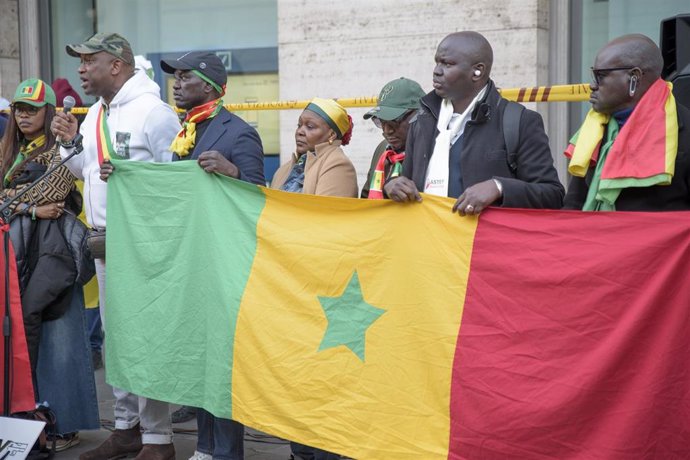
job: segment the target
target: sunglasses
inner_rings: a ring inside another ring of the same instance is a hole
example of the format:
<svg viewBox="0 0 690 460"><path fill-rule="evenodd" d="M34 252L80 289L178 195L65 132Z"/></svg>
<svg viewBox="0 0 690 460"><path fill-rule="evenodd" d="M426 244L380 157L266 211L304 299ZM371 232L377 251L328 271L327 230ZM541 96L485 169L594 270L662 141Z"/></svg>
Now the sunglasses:
<svg viewBox="0 0 690 460"><path fill-rule="evenodd" d="M372 117L373 122L377 128L382 129L384 125L390 126L389 127L394 130L397 130L402 122L404 122L409 116L415 112L415 110L409 110L397 118L390 121L386 120L382 120L377 117Z"/></svg>
<svg viewBox="0 0 690 460"><path fill-rule="evenodd" d="M591 67L592 82L599 86L600 80L610 73L610 72L624 70L632 70L636 68L635 66L631 66L627 67L602 68Z"/></svg>
<svg viewBox="0 0 690 460"><path fill-rule="evenodd" d="M16 115L23 113L31 116L35 115L39 112L41 108L25 104L12 104L11 107L15 114Z"/></svg>

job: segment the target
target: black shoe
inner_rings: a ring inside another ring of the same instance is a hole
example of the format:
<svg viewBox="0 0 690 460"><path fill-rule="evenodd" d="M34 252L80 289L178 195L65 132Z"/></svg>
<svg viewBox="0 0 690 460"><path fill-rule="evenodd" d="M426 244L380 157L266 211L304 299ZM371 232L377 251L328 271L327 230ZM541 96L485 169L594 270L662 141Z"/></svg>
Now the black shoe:
<svg viewBox="0 0 690 460"><path fill-rule="evenodd" d="M182 406L171 414L172 423L184 423L193 419L196 418L197 409L194 407L186 406Z"/></svg>
<svg viewBox="0 0 690 460"><path fill-rule="evenodd" d="M93 369L96 370L103 368L103 362L102 353L100 350L92 349L92 359Z"/></svg>

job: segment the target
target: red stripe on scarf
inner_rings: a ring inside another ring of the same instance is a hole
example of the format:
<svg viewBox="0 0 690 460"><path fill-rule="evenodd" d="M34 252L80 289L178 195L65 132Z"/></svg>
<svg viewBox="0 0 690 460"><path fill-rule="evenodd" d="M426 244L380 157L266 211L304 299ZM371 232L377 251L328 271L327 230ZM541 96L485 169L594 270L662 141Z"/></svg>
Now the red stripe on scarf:
<svg viewBox="0 0 690 460"><path fill-rule="evenodd" d="M383 189L386 178L385 175L385 164L387 159L390 159L392 166L404 160L405 156L405 152L398 153L391 149L388 149L381 154L377 163L374 174L371 181L368 199L383 199ZM380 185L376 183L380 177Z"/></svg>
<svg viewBox="0 0 690 460"><path fill-rule="evenodd" d="M618 135L608 155L602 173L602 179L607 179L631 177L636 178L650 177L665 171L666 151L666 120L665 103L670 91L665 81L658 79L645 94L635 108Z"/></svg>

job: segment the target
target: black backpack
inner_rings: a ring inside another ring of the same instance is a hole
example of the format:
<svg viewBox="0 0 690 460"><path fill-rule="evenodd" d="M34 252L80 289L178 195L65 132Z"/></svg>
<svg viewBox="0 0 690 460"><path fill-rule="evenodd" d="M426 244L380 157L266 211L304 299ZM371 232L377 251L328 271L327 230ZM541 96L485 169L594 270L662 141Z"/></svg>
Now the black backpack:
<svg viewBox="0 0 690 460"><path fill-rule="evenodd" d="M506 101L503 113L503 132L506 149L508 165L513 175L517 174L517 149L519 145L520 124L522 115L525 109L523 105L510 101Z"/></svg>

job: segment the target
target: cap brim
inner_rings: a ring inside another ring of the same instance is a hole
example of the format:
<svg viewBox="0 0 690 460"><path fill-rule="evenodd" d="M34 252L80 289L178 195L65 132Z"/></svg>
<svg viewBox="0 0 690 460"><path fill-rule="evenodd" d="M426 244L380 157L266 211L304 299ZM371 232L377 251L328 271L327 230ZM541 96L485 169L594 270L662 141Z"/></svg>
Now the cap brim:
<svg viewBox="0 0 690 460"><path fill-rule="evenodd" d="M22 99L18 99L13 101L13 104L20 103L36 107L42 107L49 104L45 101L42 101L42 102L30 100Z"/></svg>
<svg viewBox="0 0 690 460"><path fill-rule="evenodd" d="M83 44L74 44L70 45L66 45L66 51L68 55L75 57L79 57L84 54L94 54L103 50L96 50L90 47Z"/></svg>
<svg viewBox="0 0 690 460"><path fill-rule="evenodd" d="M368 112L364 115L364 119L368 119L372 117L376 117L382 120L389 121L395 120L411 109L405 108L397 108L382 106L378 106Z"/></svg>
<svg viewBox="0 0 690 460"><path fill-rule="evenodd" d="M160 60L161 69L166 73L173 74L177 70L192 70L192 67L176 59L171 59L167 60Z"/></svg>

